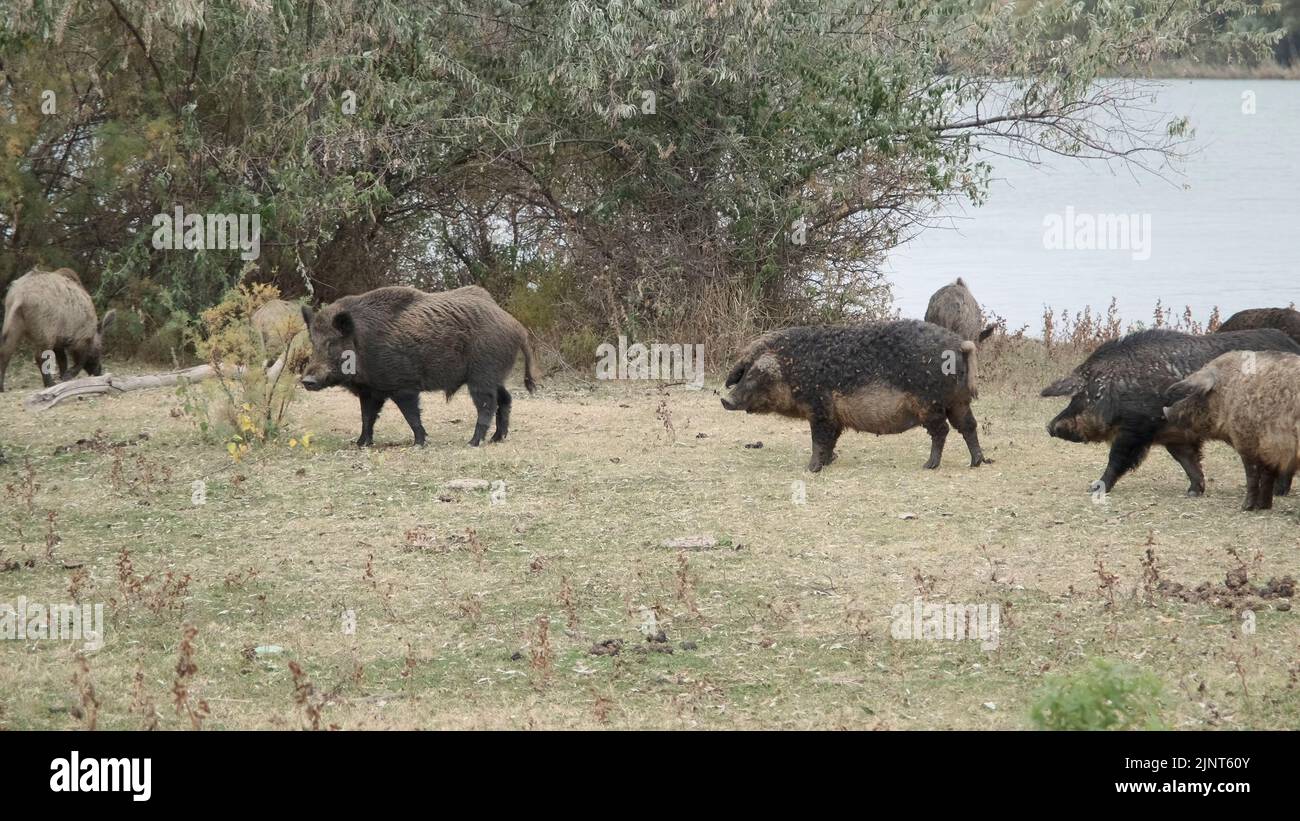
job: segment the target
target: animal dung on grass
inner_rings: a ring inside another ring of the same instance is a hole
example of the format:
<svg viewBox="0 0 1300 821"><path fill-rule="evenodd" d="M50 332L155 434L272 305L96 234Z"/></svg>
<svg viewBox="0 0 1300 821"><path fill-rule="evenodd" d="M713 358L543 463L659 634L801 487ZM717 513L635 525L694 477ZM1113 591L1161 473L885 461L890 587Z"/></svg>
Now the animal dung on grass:
<svg viewBox="0 0 1300 821"><path fill-rule="evenodd" d="M833 327L794 327L772 332L757 339L744 350L725 380L731 393L720 400L725 410L777 414L810 422L813 452L807 469L816 473L836 458L835 446L844 429L879 434L900 433L922 425L931 436L931 452L924 468L938 468L950 423L961 432L970 453L972 468L987 461L979 445L976 420L969 405L977 397L976 344L936 325L914 319Z"/></svg>

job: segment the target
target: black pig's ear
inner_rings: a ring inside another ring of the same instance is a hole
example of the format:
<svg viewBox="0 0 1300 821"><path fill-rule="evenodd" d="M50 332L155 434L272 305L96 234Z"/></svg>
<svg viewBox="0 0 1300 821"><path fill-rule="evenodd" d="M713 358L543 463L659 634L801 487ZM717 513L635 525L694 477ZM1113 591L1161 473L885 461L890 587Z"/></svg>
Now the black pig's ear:
<svg viewBox="0 0 1300 821"><path fill-rule="evenodd" d="M1075 394L1082 386L1082 382L1077 375L1073 374L1050 385L1042 390L1040 395L1044 397L1065 396Z"/></svg>
<svg viewBox="0 0 1300 821"><path fill-rule="evenodd" d="M305 325L310 329L314 315L312 308L308 304L303 304L301 307L301 314Z"/></svg>
<svg viewBox="0 0 1300 821"><path fill-rule="evenodd" d="M341 311L333 317L332 323L335 329L345 336L350 335L354 332L355 328L353 320L349 312Z"/></svg>

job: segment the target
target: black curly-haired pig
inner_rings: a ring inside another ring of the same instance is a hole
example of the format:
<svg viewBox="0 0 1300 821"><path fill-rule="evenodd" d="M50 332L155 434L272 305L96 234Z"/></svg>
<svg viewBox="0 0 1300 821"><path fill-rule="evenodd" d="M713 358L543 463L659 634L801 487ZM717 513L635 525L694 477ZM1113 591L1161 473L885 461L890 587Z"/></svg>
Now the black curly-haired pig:
<svg viewBox="0 0 1300 821"><path fill-rule="evenodd" d="M963 435L970 452L972 468L990 460L984 457L977 437L977 423L969 405L976 396L976 345L937 325L912 319L834 327L794 327L772 332L750 343L725 380L731 394L721 400L724 409L754 413L774 413L810 421L813 453L808 468L815 473L834 459L837 440L845 429L878 434L895 434L923 425L931 437L931 454L924 468L938 468L950 422Z"/></svg>

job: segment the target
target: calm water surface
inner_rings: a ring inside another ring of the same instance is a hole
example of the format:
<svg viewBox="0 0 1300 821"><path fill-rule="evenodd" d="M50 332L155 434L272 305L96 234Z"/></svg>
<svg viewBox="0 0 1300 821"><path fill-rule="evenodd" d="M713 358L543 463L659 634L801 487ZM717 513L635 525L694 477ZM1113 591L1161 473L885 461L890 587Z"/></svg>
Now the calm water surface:
<svg viewBox="0 0 1300 821"><path fill-rule="evenodd" d="M889 270L897 306L904 316L922 317L930 294L939 286L962 275L986 309L1005 317L1014 329L1026 324L1037 335L1045 306L1076 311L1087 305L1105 310L1114 296L1124 322L1149 321L1158 298L1181 313L1186 304L1202 322L1217 305L1225 316L1242 308L1300 303L1300 267L1296 264L1300 225L1300 82L1249 80L1168 80L1157 91L1157 109L1188 116L1195 133L1181 176L1170 182L1122 167L1049 157L1039 167L999 157L986 157L995 168L989 196L984 206L957 205L946 212L949 227L928 230L894 253ZM1075 214L1139 215L1139 221L1150 217L1149 259L1134 250L1058 250L1045 247L1045 218L1065 215L1070 207ZM1254 91L1255 114L1243 114L1243 95Z"/></svg>

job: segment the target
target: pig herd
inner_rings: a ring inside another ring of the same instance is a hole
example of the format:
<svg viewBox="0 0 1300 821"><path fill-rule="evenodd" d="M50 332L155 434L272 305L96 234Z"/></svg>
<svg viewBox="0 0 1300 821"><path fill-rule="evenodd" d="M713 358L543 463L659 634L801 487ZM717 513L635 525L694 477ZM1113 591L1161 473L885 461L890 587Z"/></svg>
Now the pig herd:
<svg viewBox="0 0 1300 821"><path fill-rule="evenodd" d="M1162 329L1140 331L1103 344L1074 370L1042 391L1044 397L1069 397L1068 405L1047 424L1048 435L1072 442L1109 442L1108 462L1089 490L1107 493L1158 444L1186 471L1192 497L1205 492L1201 447L1206 440L1226 441L1240 455L1246 478L1245 510L1268 509L1275 495L1288 494L1300 454L1300 313L1292 309L1262 308L1238 312L1213 333L1201 336ZM776 414L808 421L811 433L810 471L819 471L834 461L837 442L845 430L888 435L923 426L932 443L924 469L938 469L951 426L963 436L973 468L990 461L981 449L972 403L978 396L978 347L995 331L961 278L934 293L923 321L905 319L831 327L792 327L771 332L749 343L725 377L724 410ZM298 351L303 385L309 392L340 385L359 398L362 423L358 446L370 446L379 411L391 398L411 428L417 446L426 441L418 404L421 391L440 391L449 397L466 386L478 414L470 445L479 446L494 425L491 443L507 438L513 399L504 382L522 353L526 390L534 392L537 376L527 330L483 289L474 285L436 294L394 285L343 298L318 310L277 300L256 311L251 321L270 357ZM101 371L102 340L115 312L98 319L92 300L73 271L32 271L12 283L6 295L0 338L0 392L11 356L24 341L35 351L44 384Z"/></svg>

